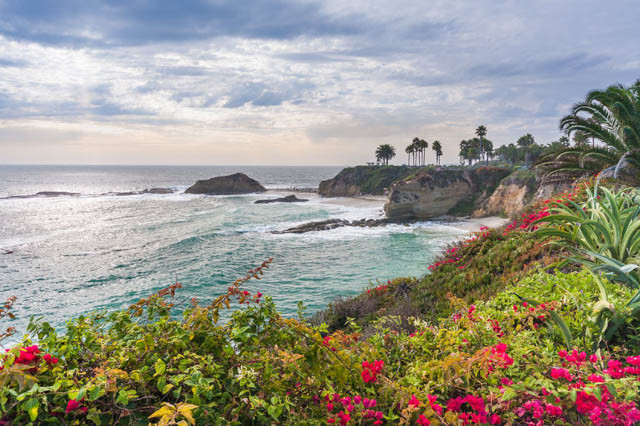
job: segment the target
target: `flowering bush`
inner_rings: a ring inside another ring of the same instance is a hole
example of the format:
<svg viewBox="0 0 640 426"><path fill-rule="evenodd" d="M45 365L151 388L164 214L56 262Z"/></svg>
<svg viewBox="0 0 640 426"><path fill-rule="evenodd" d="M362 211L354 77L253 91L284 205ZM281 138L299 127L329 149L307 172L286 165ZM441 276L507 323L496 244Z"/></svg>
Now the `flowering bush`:
<svg viewBox="0 0 640 426"><path fill-rule="evenodd" d="M0 425L36 423L51 424L338 424L343 425L428 424L578 424L629 425L640 422L640 350L638 330L631 325L615 347L593 346L599 337L589 307L599 300L602 287L614 310L624 305L634 291L594 276L588 270L545 273L536 268L558 259L559 253L543 246L528 229L509 231L483 229L474 237L450 248L442 257L456 261L442 264L421 280L397 279L375 286L354 300L374 307L366 331L357 317L333 324L281 317L271 299L251 286L269 266L269 260L232 284L226 292L205 306L194 300L180 303L178 282L122 311L94 313L70 320L65 334L60 334L45 321L32 321L29 327L31 337L0 355ZM391 301L416 301L421 310L415 316L397 314ZM569 347L553 321L556 315L561 316L573 338Z"/></svg>

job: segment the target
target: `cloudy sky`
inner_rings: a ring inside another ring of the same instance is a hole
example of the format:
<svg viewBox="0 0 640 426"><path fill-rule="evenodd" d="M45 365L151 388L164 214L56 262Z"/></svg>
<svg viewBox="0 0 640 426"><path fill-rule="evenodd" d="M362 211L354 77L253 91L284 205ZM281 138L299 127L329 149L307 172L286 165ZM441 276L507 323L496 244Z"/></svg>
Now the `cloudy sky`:
<svg viewBox="0 0 640 426"><path fill-rule="evenodd" d="M120 1L76 0L0 0L0 163L127 164L350 164L371 161L375 146L389 142L401 152L394 162L405 162L404 148L414 136L443 142L446 162L456 162L458 141L472 136L475 126L485 124L496 147L530 132L543 144L559 137L558 120L590 90L616 83L630 84L640 76L640 10L637 1L546 0L390 1L362 0L242 0Z"/></svg>

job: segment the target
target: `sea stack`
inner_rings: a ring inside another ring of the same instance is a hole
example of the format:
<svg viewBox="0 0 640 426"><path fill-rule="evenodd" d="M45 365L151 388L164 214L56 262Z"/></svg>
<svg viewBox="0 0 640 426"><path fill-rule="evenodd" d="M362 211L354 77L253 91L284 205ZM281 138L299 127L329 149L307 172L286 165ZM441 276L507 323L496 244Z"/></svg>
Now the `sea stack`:
<svg viewBox="0 0 640 426"><path fill-rule="evenodd" d="M187 189L184 193L193 194L224 195L242 194L261 192L267 191L259 182L242 173L236 173L228 176L220 176L205 180L199 180L192 186Z"/></svg>

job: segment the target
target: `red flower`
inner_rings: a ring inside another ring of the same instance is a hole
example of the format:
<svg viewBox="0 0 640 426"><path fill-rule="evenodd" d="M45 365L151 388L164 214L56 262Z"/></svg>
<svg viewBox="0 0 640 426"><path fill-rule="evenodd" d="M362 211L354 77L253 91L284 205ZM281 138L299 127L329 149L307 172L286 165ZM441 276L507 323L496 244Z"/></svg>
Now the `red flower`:
<svg viewBox="0 0 640 426"><path fill-rule="evenodd" d="M425 414L421 414L418 418L417 420L417 424L423 426L429 425L432 423L423 415Z"/></svg>
<svg viewBox="0 0 640 426"><path fill-rule="evenodd" d="M79 408L79 402L74 399L72 399L68 401L68 403L65 412L67 414L76 410Z"/></svg>
<svg viewBox="0 0 640 426"><path fill-rule="evenodd" d="M419 407L420 403L420 402L416 396L412 394L412 396L408 403L409 406Z"/></svg>

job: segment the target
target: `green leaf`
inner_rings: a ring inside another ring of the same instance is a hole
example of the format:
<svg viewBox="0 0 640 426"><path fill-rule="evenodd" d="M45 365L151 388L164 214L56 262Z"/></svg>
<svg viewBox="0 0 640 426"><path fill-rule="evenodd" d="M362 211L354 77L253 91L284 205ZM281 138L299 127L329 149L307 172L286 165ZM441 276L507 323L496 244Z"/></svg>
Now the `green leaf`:
<svg viewBox="0 0 640 426"><path fill-rule="evenodd" d="M39 405L39 401L34 398L30 398L24 405L24 409L27 411L32 422L36 420L38 416Z"/></svg>
<svg viewBox="0 0 640 426"><path fill-rule="evenodd" d="M89 393L89 401L94 401L104 394L104 393L101 387L97 386L94 386Z"/></svg>
<svg viewBox="0 0 640 426"><path fill-rule="evenodd" d="M129 403L129 395L126 390L123 389L119 391L118 396L116 399L116 403L125 406Z"/></svg>
<svg viewBox="0 0 640 426"><path fill-rule="evenodd" d="M154 377L165 373L166 369L166 364L160 359L158 359L155 364L155 372Z"/></svg>
<svg viewBox="0 0 640 426"><path fill-rule="evenodd" d="M513 388L509 387L505 387L503 388L504 392L501 399L503 401L508 401L513 399L516 398L517 394L515 390Z"/></svg>

